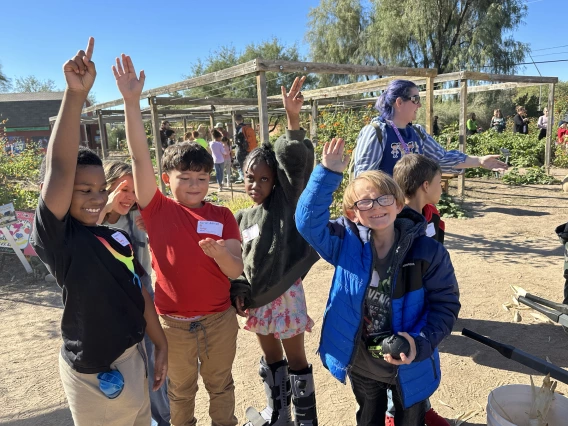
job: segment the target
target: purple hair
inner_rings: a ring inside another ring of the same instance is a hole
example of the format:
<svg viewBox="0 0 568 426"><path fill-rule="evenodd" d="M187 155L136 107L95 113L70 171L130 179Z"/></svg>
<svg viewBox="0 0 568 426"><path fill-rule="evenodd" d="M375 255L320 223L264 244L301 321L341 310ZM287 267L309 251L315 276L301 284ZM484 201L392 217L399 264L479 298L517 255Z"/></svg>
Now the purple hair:
<svg viewBox="0 0 568 426"><path fill-rule="evenodd" d="M380 113L380 117L385 120L392 120L394 115L393 105L396 101L396 99L400 97L406 100L410 98L411 89L417 88L416 84L411 81L398 79L391 82L383 93L379 97L376 102L375 107Z"/></svg>

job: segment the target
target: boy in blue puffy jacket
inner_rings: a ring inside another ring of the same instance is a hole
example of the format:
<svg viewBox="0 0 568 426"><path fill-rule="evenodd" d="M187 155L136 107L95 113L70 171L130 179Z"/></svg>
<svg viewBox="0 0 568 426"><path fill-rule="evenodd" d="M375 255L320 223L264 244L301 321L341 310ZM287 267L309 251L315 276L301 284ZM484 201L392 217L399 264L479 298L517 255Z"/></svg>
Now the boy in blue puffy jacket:
<svg viewBox="0 0 568 426"><path fill-rule="evenodd" d="M319 350L323 365L339 380L344 383L348 374L358 404L357 425L385 425L385 413L395 411L395 426L424 426L424 402L438 387L441 377L439 357L437 347L444 337L450 334L460 309L458 285L448 253L442 245L425 235L426 223L424 217L410 208L404 208L404 197L401 190L391 177L379 171L370 171L361 174L346 187L343 202L344 216L330 222L329 213L333 193L339 186L350 159L344 153L344 141L334 139L324 146L321 164L314 171L297 205L296 214L297 229L319 254L336 268L325 313ZM393 334L399 334L408 340L410 347L408 354L401 353L398 360L387 354L381 356L380 341Z"/></svg>

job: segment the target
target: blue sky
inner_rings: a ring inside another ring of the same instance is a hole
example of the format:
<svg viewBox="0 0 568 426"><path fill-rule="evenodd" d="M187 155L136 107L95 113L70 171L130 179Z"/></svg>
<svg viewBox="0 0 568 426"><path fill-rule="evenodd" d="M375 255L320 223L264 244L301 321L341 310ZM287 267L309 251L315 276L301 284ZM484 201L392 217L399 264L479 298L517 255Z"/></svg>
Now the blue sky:
<svg viewBox="0 0 568 426"><path fill-rule="evenodd" d="M144 69L147 76L146 89L181 81L197 58L203 58L223 45L232 45L242 50L247 44L277 37L286 44L297 44L303 54L308 54L308 47L304 40L309 9L318 5L320 0L288 0L283 3L272 0L211 1L189 0L170 0L163 2L140 0L136 2L100 0L96 2L57 0L47 3L43 0L11 1L2 3L2 42L0 46L0 60L4 74L11 78L32 74L41 79L53 79L60 88L64 86L61 65L80 48L84 48L90 34L96 39L94 59L98 70L98 76L93 90L99 103L120 97L110 69L115 57L123 52L132 55L137 70ZM530 43L534 60L538 62L568 58L568 38L557 36L551 38L550 27L556 25L554 15L565 8L566 0L527 0L528 12L525 22L515 34L516 39ZM557 76L562 80L568 80L568 62L537 64L542 75ZM520 70L519 74L539 75L533 64Z"/></svg>

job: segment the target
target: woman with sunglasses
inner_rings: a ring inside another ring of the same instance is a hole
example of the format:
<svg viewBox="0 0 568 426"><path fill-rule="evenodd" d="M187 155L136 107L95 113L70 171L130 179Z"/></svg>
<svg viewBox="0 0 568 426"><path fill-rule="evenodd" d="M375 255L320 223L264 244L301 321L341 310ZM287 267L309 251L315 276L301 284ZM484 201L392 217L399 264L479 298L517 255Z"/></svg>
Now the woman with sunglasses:
<svg viewBox="0 0 568 426"><path fill-rule="evenodd" d="M418 87L413 82L406 80L393 80L377 101L375 107L381 114L375 118L359 132L354 159L354 171L355 177L366 170L380 170L392 175L394 166L399 159L407 153L413 153L422 154L436 161L440 166L443 172L452 173L460 173L463 168L480 167L493 170L505 170L508 165L498 160L499 155L489 155L480 157L467 155L456 150L447 151L443 148L426 132L422 126L412 124L416 119L417 113L421 105Z"/></svg>

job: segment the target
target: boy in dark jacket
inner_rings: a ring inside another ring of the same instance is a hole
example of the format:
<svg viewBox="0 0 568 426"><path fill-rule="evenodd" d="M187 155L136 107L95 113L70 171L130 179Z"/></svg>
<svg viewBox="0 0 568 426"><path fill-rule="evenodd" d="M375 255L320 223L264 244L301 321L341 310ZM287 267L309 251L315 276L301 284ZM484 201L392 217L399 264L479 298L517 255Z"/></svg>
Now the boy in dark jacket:
<svg viewBox="0 0 568 426"><path fill-rule="evenodd" d="M439 201L442 193L441 180L441 171L440 167L436 162L425 156L417 154L406 154L398 161L393 170L393 177L396 182L404 193L405 201L405 205L422 214L425 218L427 223L426 235L443 244L444 240L445 223L441 220L439 212L435 206Z"/></svg>
<svg viewBox="0 0 568 426"><path fill-rule="evenodd" d="M564 246L564 280L565 278L564 293L563 304L568 304L568 223L561 225L557 227L555 231L557 234L560 240Z"/></svg>
<svg viewBox="0 0 568 426"><path fill-rule="evenodd" d="M404 208L404 197L398 185L386 174L376 171L364 172L346 188L343 201L344 217L330 222L329 213L333 193L340 184L349 160L344 154L344 141L334 139L324 146L321 165L316 168L298 203L296 214L297 229L319 254L336 268L323 322L319 353L325 367L342 383L348 374L358 403L357 422L358 426L383 424L388 405L395 404L395 425L424 425L425 401L439 386L441 374L437 347L444 337L450 334L460 308L458 287L448 253L441 244L425 236L426 223L422 215L409 208ZM397 333L408 341L410 350L398 355L382 354L381 339Z"/></svg>

